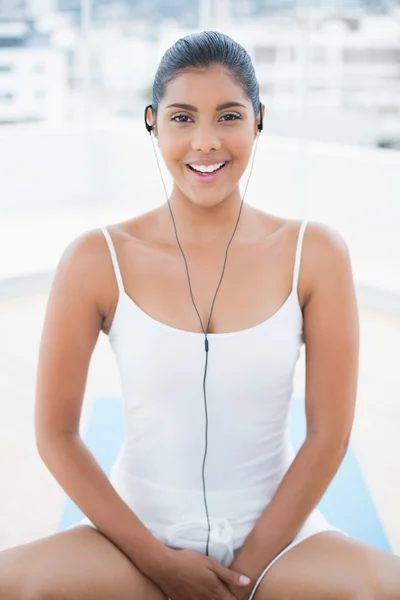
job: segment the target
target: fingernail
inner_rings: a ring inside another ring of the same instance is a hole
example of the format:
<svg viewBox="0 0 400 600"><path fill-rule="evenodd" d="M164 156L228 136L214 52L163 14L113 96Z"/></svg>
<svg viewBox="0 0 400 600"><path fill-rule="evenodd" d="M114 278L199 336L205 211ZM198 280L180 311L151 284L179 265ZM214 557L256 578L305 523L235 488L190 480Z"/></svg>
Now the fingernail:
<svg viewBox="0 0 400 600"><path fill-rule="evenodd" d="M246 584L250 583L250 579L246 576L242 575L240 577L240 582L244 584Z"/></svg>

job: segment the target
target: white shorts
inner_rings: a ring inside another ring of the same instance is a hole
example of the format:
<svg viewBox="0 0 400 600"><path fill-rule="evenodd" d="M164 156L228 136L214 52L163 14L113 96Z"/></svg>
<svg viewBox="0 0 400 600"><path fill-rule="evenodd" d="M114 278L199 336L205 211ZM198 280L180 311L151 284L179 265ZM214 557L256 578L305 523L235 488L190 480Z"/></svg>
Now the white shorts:
<svg viewBox="0 0 400 600"><path fill-rule="evenodd" d="M173 550L191 549L205 555L206 545L204 541L204 533L208 533L207 524L202 523L201 531L199 526L200 520L192 524L191 531L187 521L177 523L161 535L157 535L156 531L152 531L153 535ZM292 541L266 566L253 587L249 600L252 600L256 591L264 576L280 557L286 553L292 548L311 536L328 531L336 531L348 537L346 532L330 524L318 509L314 509ZM209 555L225 566L229 566L240 550L242 546L233 549L233 553L228 551L228 546L224 541L224 537L231 535L231 528L228 521L222 524L222 520L209 519L212 526L209 547ZM79 523L72 525L68 529L83 524L89 525L96 528L88 518L84 517ZM186 538L184 544L179 534L184 531ZM196 536L197 532L202 535L202 539ZM192 534L191 538L188 537L189 530Z"/></svg>

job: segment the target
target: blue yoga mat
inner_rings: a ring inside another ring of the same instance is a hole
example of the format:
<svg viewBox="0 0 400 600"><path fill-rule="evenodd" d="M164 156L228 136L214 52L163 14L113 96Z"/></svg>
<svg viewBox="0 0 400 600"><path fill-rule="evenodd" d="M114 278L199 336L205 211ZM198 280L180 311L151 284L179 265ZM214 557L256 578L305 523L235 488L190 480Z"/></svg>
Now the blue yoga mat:
<svg viewBox="0 0 400 600"><path fill-rule="evenodd" d="M330 523L346 531L350 536L385 550L391 551L390 545L353 450L350 445L342 464L318 506ZM84 440L104 471L109 477L113 463L116 459L125 435L125 430L121 398L98 398L94 403ZM303 398L293 398L291 407L290 420L291 438L296 451L300 448L306 434L306 425ZM59 527L61 532L76 523L83 517L82 513L70 499L68 499Z"/></svg>

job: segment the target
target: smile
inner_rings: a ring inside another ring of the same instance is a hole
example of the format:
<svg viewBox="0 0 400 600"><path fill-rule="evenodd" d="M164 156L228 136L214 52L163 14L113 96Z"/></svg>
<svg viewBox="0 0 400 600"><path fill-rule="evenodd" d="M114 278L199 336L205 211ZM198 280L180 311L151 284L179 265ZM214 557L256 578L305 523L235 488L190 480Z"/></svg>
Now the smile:
<svg viewBox="0 0 400 600"><path fill-rule="evenodd" d="M188 170L191 174L194 177L198 180L210 181L214 181L222 172L229 163L229 161L222 163L218 163L214 165L204 166L206 165L193 165L187 164L185 165Z"/></svg>

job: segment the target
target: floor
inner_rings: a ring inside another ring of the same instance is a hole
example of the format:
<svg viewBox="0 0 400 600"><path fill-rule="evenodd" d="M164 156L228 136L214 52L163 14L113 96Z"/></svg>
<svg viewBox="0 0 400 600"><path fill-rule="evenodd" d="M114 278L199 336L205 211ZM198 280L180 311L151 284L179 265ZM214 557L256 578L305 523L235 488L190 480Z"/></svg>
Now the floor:
<svg viewBox="0 0 400 600"><path fill-rule="evenodd" d="M2 478L0 501L0 550L56 532L65 502L65 493L40 459L36 448L34 434L34 402L37 359L41 331L47 299L46 293L11 298L0 302L0 379L0 471ZM394 552L400 555L400 385L398 341L400 337L400 317L372 309L359 302L361 333L360 366L356 415L351 442L359 460ZM101 334L91 362L82 414L81 426L84 430L92 398L101 395L120 395L120 387L114 359L105 336ZM295 395L304 393L304 352L302 352L295 374Z"/></svg>

